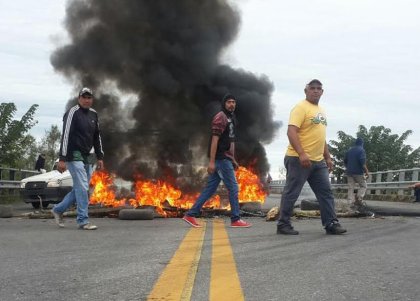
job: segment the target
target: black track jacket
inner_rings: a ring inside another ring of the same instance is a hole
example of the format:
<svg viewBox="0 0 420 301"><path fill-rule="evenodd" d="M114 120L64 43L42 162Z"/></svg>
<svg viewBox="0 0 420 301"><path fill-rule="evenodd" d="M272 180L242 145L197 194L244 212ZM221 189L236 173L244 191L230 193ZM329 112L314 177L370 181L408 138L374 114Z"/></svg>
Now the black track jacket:
<svg viewBox="0 0 420 301"><path fill-rule="evenodd" d="M85 109L77 105L69 109L65 114L63 118L63 129L60 147L60 155L59 153L60 160L67 161L73 161L73 151L79 151L84 156L88 156L93 146L98 160L102 160L104 155L102 147L102 143L100 134L98 118L97 112L93 109Z"/></svg>

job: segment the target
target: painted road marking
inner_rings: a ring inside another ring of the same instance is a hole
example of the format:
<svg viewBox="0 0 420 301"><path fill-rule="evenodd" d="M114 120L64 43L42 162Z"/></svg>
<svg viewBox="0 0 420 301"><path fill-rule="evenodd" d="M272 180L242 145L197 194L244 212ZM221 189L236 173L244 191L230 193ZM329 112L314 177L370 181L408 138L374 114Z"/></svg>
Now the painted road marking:
<svg viewBox="0 0 420 301"><path fill-rule="evenodd" d="M187 234L172 258L160 276L148 297L148 300L179 300L186 301L190 300L198 265L200 259L206 226L205 222L202 228L192 228Z"/></svg>
<svg viewBox="0 0 420 301"><path fill-rule="evenodd" d="M210 292L210 301L230 300L239 301L244 300L244 297L236 267L235 261L227 232L225 228L223 220L215 220L213 223L213 235L212 264L211 269Z"/></svg>

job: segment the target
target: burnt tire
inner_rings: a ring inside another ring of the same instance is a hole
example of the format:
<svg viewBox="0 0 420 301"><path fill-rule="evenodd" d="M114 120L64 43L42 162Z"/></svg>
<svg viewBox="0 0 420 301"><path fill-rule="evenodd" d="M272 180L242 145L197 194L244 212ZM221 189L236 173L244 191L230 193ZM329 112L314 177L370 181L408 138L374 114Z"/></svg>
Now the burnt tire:
<svg viewBox="0 0 420 301"><path fill-rule="evenodd" d="M38 202L33 202L31 203L33 208L35 209L39 209L40 207L40 203Z"/></svg>
<svg viewBox="0 0 420 301"><path fill-rule="evenodd" d="M44 209L48 208L48 207L50 203L48 202L42 202L42 206Z"/></svg>
<svg viewBox="0 0 420 301"><path fill-rule="evenodd" d="M240 203L240 209L243 211L247 212L256 213L261 212L261 203L259 202L247 202L245 203Z"/></svg>
<svg viewBox="0 0 420 301"><path fill-rule="evenodd" d="M300 206L301 210L320 210L319 202L315 199L302 199L301 202Z"/></svg>
<svg viewBox="0 0 420 301"><path fill-rule="evenodd" d="M151 220L153 219L155 215L154 210L150 209L121 209L119 212L118 218L122 220Z"/></svg>

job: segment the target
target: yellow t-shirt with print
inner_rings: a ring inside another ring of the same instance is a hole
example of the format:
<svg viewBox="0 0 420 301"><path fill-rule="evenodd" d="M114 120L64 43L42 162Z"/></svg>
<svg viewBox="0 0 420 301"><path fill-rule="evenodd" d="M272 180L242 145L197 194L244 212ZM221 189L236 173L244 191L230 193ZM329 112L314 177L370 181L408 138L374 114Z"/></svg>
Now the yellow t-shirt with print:
<svg viewBox="0 0 420 301"><path fill-rule="evenodd" d="M293 125L299 128L298 135L302 148L309 157L310 161L322 161L323 159L324 148L326 139L326 130L327 122L324 110L318 105L313 104L307 100L303 100L296 105L291 111L288 125ZM293 156L298 157L298 153L294 149L289 142L289 145L286 152L286 156Z"/></svg>

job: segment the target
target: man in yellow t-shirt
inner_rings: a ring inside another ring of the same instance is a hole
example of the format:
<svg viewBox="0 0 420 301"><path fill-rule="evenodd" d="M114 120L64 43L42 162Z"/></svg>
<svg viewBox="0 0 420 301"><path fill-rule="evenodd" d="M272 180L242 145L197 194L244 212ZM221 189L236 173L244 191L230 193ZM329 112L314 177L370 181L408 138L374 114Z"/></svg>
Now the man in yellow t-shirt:
<svg viewBox="0 0 420 301"><path fill-rule="evenodd" d="M287 149L284 164L287 170L286 184L282 194L280 209L280 215L277 226L277 234L294 235L300 233L293 228L290 221L293 211L294 205L300 194L304 184L307 180L319 202L322 224L325 228L327 234L344 234L346 231L338 222L335 211L334 199L329 178L329 173L332 169L333 165L326 142L326 133L327 119L324 111L318 104L323 92L322 84L319 80L313 79L307 84L304 90L306 98L297 104L291 111L288 126L287 135L290 143Z"/></svg>

